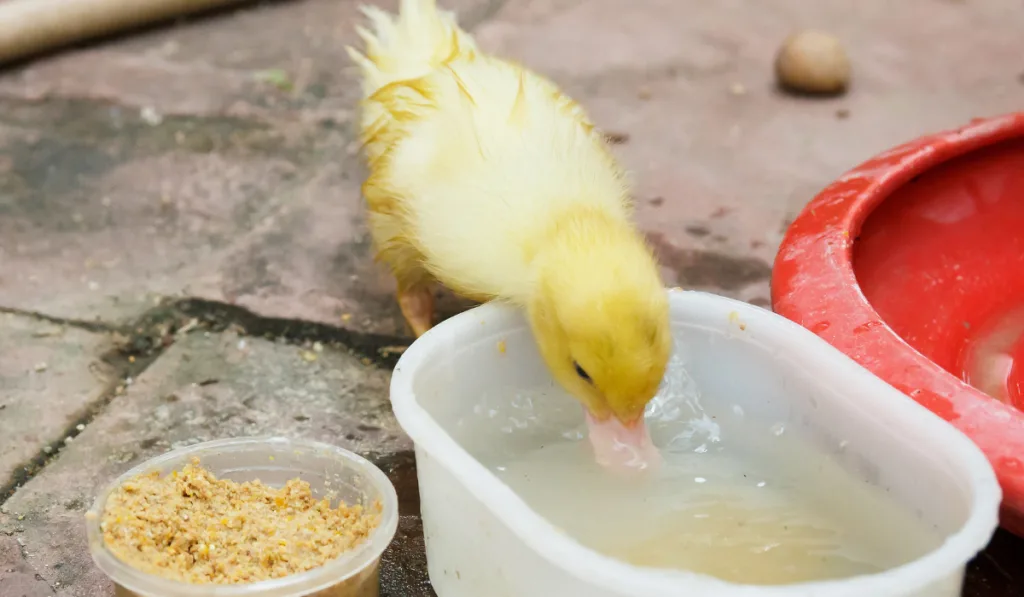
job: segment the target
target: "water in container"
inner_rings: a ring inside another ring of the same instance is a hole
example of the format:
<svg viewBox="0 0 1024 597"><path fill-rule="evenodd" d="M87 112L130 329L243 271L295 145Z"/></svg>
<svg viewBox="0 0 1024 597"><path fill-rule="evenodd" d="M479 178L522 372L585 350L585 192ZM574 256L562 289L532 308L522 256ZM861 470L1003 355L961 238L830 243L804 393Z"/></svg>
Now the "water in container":
<svg viewBox="0 0 1024 597"><path fill-rule="evenodd" d="M579 405L553 385L487 394L472 412L458 422L459 433L479 435L477 440L460 443L481 447L473 454L552 524L591 549L636 565L690 570L745 584L782 584L847 577L881 571L913 560L941 545L942 535L895 502L883 491L846 472L831 454L788 431L784 422L755 419L727 399L705 400L685 372L685 364L675 355L660 393L649 406L647 415L652 437L664 457L660 467L629 476L611 474L594 463ZM715 409L705 408L704 402L714 403Z"/></svg>

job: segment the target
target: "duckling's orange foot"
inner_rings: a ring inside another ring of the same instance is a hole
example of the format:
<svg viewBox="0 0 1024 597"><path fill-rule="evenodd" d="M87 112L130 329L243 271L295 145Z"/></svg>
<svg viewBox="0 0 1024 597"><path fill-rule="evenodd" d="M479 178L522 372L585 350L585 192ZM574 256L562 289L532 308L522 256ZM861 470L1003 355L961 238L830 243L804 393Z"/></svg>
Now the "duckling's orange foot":
<svg viewBox="0 0 1024 597"><path fill-rule="evenodd" d="M405 319L417 338L427 332L432 326L434 311L434 296L429 287L421 287L407 290L400 290L397 295L400 308Z"/></svg>

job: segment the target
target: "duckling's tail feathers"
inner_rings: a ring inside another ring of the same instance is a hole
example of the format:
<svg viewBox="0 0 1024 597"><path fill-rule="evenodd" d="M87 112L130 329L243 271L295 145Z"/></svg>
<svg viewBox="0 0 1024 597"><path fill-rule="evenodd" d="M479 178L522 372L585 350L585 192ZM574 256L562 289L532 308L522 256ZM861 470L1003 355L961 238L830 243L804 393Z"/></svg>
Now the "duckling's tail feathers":
<svg viewBox="0 0 1024 597"><path fill-rule="evenodd" d="M362 70L364 96L368 97L384 86L397 81L418 79L456 58L476 51L475 41L458 26L454 14L437 9L436 0L401 0L398 15L391 15L376 7L364 6L360 9L370 22L372 31L360 26L356 30L366 44L363 53L351 47L346 47L349 56Z"/></svg>

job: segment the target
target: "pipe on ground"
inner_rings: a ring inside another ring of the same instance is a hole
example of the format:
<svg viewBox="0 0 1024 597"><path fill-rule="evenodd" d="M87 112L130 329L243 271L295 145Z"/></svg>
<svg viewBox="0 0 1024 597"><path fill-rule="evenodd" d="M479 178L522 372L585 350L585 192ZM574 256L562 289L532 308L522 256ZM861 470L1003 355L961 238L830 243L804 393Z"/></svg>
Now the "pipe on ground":
<svg viewBox="0 0 1024 597"><path fill-rule="evenodd" d="M9 63L72 44L195 13L239 3L246 0L2 0L0 4L0 64Z"/></svg>

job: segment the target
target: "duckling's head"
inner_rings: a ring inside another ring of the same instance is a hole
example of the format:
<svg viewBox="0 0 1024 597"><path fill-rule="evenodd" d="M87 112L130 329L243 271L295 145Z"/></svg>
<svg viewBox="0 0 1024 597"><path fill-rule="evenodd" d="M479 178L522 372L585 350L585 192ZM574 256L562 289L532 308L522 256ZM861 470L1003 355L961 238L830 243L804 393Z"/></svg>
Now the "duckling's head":
<svg viewBox="0 0 1024 597"><path fill-rule="evenodd" d="M667 296L651 252L637 233L621 223L600 218L583 218L568 225L545 246L536 263L538 273L527 308L528 316L541 353L552 374L564 388L581 402L596 422L606 422L613 418L630 430L641 424L645 407L658 391L672 349Z"/></svg>

